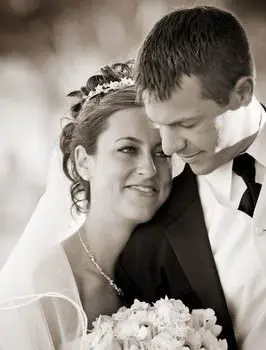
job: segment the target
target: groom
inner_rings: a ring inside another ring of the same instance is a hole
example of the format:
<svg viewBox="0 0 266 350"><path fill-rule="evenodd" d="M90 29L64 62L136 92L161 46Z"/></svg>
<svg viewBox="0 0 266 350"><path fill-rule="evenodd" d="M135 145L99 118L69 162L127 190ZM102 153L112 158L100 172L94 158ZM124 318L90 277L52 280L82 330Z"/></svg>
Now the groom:
<svg viewBox="0 0 266 350"><path fill-rule="evenodd" d="M159 127L165 154L177 154L186 164L183 172L173 180L173 188L169 199L150 222L139 226L132 235L118 261L116 271L117 282L124 291L126 302L131 303L134 298L150 302L165 296L181 299L190 308L214 308L218 322L223 328L222 336L227 338L229 349L266 350L266 132L266 113L254 95L254 67L248 41L244 29L233 15L217 8L207 7L176 10L162 18L152 29L141 48L136 69L136 80L138 95L144 101L148 117Z"/></svg>

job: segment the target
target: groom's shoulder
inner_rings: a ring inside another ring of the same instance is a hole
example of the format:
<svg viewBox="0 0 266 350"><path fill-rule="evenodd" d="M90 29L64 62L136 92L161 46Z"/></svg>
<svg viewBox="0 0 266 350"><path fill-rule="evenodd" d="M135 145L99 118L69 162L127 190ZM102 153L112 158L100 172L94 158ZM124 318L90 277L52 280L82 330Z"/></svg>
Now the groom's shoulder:
<svg viewBox="0 0 266 350"><path fill-rule="evenodd" d="M176 193L177 192L179 192L184 189L187 190L187 188L192 186L193 189L195 187L197 182L196 177L196 176L193 172L188 164L186 164L183 170L183 171L173 178L172 183L172 189L171 193L172 195Z"/></svg>
<svg viewBox="0 0 266 350"><path fill-rule="evenodd" d="M157 212L152 220L153 221L160 221L164 218L168 218L170 216L174 216L178 215L184 211L198 196L198 188L196 176L192 171L188 164L186 165L183 171L172 180L172 186L170 194L167 200Z"/></svg>
<svg viewBox="0 0 266 350"><path fill-rule="evenodd" d="M119 259L119 264L122 264L126 270L137 273L141 262L141 266L151 266L157 258L161 255L163 251L168 251L167 248L169 245L166 232L169 228L174 229L174 225L180 229L179 220L183 214L195 200L197 193L197 186L196 177L189 167L187 165L181 173L173 179L171 193L166 201L150 221L137 226L131 235ZM137 261L132 264L132 257L138 257Z"/></svg>
<svg viewBox="0 0 266 350"><path fill-rule="evenodd" d="M192 172L189 166L185 166L184 170L172 180L172 187L171 192L168 198L150 221L137 226L131 235L125 247L123 256L131 256L137 254L139 255L144 254L144 255L149 254L149 251L157 251L166 244L166 236L164 233L171 227L173 230L173 225L179 226L179 220L198 196L197 187L197 182L195 174Z"/></svg>
<svg viewBox="0 0 266 350"><path fill-rule="evenodd" d="M146 235L151 231L154 237L157 231L160 235L161 230L164 229L181 215L190 205L198 196L198 189L196 177L192 171L189 166L185 166L184 170L177 176L172 180L172 185L170 195L166 201L156 213L153 218L149 221L145 223L138 226L135 230L133 236L142 235L144 231Z"/></svg>

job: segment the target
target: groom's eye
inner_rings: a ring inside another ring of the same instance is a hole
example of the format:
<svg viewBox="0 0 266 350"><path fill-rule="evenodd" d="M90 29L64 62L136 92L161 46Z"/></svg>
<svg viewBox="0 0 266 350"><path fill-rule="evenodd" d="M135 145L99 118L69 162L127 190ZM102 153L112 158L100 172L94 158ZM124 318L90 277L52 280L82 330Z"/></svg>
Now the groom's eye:
<svg viewBox="0 0 266 350"><path fill-rule="evenodd" d="M186 119L182 121L179 122L179 126L186 128L191 128L195 126L199 123L200 119L199 115L198 117Z"/></svg>
<svg viewBox="0 0 266 350"><path fill-rule="evenodd" d="M162 149L158 149L154 151L154 155L159 158L165 158L167 159L172 157L170 156L165 154Z"/></svg>
<svg viewBox="0 0 266 350"><path fill-rule="evenodd" d="M187 128L191 128L193 127L198 123L194 120L190 120L192 121L185 121L180 123L179 125L182 127Z"/></svg>

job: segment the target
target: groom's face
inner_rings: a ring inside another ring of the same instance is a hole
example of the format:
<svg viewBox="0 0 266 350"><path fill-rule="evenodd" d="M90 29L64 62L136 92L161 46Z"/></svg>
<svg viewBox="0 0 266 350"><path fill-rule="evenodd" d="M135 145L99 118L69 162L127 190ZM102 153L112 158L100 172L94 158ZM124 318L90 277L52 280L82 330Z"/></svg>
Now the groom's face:
<svg viewBox="0 0 266 350"><path fill-rule="evenodd" d="M144 99L147 115L159 127L162 140L162 146L164 153L170 155L175 153L183 159L183 161L189 164L194 173L199 174L206 174L212 171L229 159L225 159L225 156L233 158L228 150L224 150L217 152L219 145L219 132L216 121L217 116L221 115L231 108L228 106L222 107L212 100L203 98L201 94L201 85L198 77L189 77L185 76L182 81L181 89L176 89L173 93L170 99L162 102L154 101L145 101L145 95Z"/></svg>

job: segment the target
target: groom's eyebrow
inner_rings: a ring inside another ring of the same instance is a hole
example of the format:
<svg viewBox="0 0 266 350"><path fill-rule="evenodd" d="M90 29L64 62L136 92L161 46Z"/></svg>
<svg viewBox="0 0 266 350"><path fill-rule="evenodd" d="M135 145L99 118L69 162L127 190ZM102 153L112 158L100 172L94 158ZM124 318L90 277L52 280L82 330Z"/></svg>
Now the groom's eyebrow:
<svg viewBox="0 0 266 350"><path fill-rule="evenodd" d="M199 114L192 116L191 115L185 116L185 115L178 118L178 116L177 116L171 120L167 123L166 123L162 121L161 122L152 120L150 119L152 123L155 128L160 128L161 124L162 125L172 126L177 125L184 122L193 121L199 120L201 117L201 115ZM176 119L177 118L179 119Z"/></svg>
<svg viewBox="0 0 266 350"><path fill-rule="evenodd" d="M199 120L200 116L201 115L197 115L193 116L184 116L179 119L169 123L168 125L167 123L168 126L182 124L180 123L186 122L195 121Z"/></svg>

